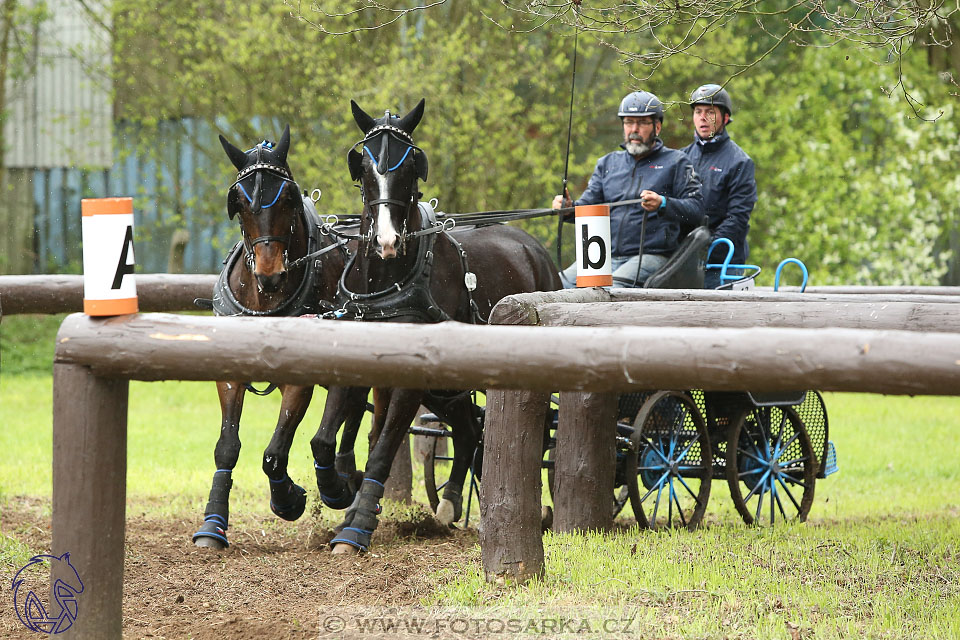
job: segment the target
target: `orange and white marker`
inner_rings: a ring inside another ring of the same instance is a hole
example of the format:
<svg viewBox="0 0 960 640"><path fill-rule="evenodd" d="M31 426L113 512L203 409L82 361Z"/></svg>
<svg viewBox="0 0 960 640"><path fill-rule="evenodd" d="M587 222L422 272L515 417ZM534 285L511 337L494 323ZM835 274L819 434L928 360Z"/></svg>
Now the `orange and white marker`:
<svg viewBox="0 0 960 640"><path fill-rule="evenodd" d="M134 278L133 215L133 203L130 197L81 199L84 282L84 313L93 316L108 316L138 313L138 302Z"/></svg>
<svg viewBox="0 0 960 640"><path fill-rule="evenodd" d="M577 287L612 286L612 259L610 237L610 220L609 205L580 205L575 208L577 277L576 282Z"/></svg>

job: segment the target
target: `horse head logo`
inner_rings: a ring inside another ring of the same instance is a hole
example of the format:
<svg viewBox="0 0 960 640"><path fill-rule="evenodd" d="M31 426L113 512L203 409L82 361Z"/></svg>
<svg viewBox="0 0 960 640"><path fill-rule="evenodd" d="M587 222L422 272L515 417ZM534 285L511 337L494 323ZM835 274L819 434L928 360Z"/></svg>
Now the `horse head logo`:
<svg viewBox="0 0 960 640"><path fill-rule="evenodd" d="M78 596L83 592L84 586L77 571L70 562L69 552L60 556L46 555L38 555L31 558L30 562L18 571L12 582L15 608L19 619L27 628L33 631L48 634L62 633L71 627L78 615ZM44 604L52 599L49 610ZM50 586L51 576L56 576L54 583Z"/></svg>

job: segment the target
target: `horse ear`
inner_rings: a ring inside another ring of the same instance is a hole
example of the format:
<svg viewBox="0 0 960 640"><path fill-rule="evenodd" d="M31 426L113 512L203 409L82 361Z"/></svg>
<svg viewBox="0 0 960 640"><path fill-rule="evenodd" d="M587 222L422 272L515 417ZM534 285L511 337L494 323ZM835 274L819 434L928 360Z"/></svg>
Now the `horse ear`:
<svg viewBox="0 0 960 640"><path fill-rule="evenodd" d="M247 158L245 153L227 141L221 133L219 137L221 144L229 158L237 170L241 170L247 163Z"/></svg>
<svg viewBox="0 0 960 640"><path fill-rule="evenodd" d="M280 162L285 164L290 145L290 128L288 123L275 149L275 152L278 156Z"/></svg>
<svg viewBox="0 0 960 640"><path fill-rule="evenodd" d="M362 174L362 154L352 149L348 153L348 165L351 177L353 181L359 180Z"/></svg>
<svg viewBox="0 0 960 640"><path fill-rule="evenodd" d="M411 135L420 122L422 118L424 110L425 99L422 98L418 104L407 114L402 118L398 124L399 128L408 133Z"/></svg>
<svg viewBox="0 0 960 640"><path fill-rule="evenodd" d="M239 198L238 189L234 187L228 190L227 205L227 210L229 219L232 220L239 211Z"/></svg>
<svg viewBox="0 0 960 640"><path fill-rule="evenodd" d="M351 99L351 105L353 116L358 126L364 134L370 131L375 125L375 120L363 111L355 101Z"/></svg>
<svg viewBox="0 0 960 640"><path fill-rule="evenodd" d="M415 166L420 180L426 182L428 174L428 162L426 154L420 151L415 154Z"/></svg>

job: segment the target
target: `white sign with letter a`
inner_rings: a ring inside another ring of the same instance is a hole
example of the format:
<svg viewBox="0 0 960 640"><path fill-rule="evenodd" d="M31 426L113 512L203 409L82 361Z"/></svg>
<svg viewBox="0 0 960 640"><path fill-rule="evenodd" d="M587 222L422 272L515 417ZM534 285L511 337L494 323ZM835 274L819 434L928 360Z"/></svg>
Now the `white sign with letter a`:
<svg viewBox="0 0 960 640"><path fill-rule="evenodd" d="M612 286L612 264L610 220L608 205L582 205L575 208L577 279L577 287Z"/></svg>
<svg viewBox="0 0 960 640"><path fill-rule="evenodd" d="M139 309L134 277L133 227L134 223L132 198L112 198L85 199L81 200L84 280L84 313L93 316L110 316L136 313Z"/></svg>

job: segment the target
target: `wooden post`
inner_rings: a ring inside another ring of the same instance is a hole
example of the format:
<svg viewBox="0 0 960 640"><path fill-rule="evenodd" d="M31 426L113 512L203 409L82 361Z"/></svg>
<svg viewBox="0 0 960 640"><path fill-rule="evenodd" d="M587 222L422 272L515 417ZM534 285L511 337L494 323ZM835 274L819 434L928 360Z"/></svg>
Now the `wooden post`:
<svg viewBox="0 0 960 640"><path fill-rule="evenodd" d="M125 500L128 381L124 379L106 379L95 376L85 366L54 363L53 433L53 509L52 554L58 556L67 553L83 584L83 590L78 599L77 618L64 637L90 639L117 639L121 638Z"/></svg>
<svg viewBox="0 0 960 640"><path fill-rule="evenodd" d="M409 434L407 434L399 448L391 466L390 474L385 485L384 498L399 501L408 504L412 502L412 466Z"/></svg>
<svg viewBox="0 0 960 640"><path fill-rule="evenodd" d="M559 419L554 472L554 511L553 530L561 532L584 530L609 530L613 525L612 504L614 485L617 394L565 392L560 395Z"/></svg>
<svg viewBox="0 0 960 640"><path fill-rule="evenodd" d="M488 390L484 431L483 474L481 485L481 527L479 536L482 552L482 562L487 582L525 581L544 575L544 554L541 535L541 469L543 429L550 394L543 392Z"/></svg>

